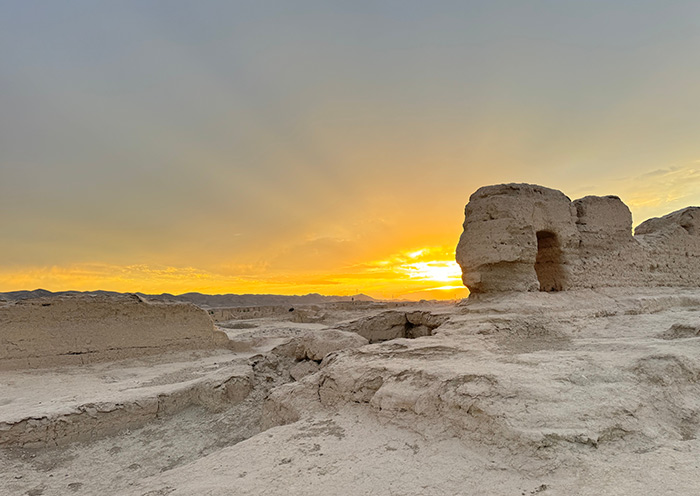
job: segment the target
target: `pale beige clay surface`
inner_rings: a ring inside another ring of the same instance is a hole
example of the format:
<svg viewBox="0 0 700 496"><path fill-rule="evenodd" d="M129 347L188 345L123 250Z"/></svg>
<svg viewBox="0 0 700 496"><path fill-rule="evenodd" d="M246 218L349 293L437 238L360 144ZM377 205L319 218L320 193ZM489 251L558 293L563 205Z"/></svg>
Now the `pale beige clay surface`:
<svg viewBox="0 0 700 496"><path fill-rule="evenodd" d="M659 287L586 289L565 292L484 294L457 305L423 305L358 311L325 309L315 324L270 318L221 322L229 340L222 346L173 350L114 361L0 371L0 494L17 495L107 494L140 495L317 495L340 494L413 495L691 495L700 493L700 289Z"/></svg>

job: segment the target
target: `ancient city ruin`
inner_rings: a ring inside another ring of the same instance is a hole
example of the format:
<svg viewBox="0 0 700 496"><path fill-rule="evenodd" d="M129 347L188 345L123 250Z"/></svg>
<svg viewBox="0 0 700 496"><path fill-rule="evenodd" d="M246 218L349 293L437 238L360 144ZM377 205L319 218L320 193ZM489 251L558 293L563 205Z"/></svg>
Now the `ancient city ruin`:
<svg viewBox="0 0 700 496"><path fill-rule="evenodd" d="M695 494L699 485L697 466L700 432L700 207L691 207L640 224L633 236L631 212L617 196L587 197L572 201L559 191L525 183L483 187L471 196L457 256L472 295L463 301L366 301L266 295L159 295L33 291L0 292L0 494L60 495L77 493L134 496L173 494L321 495L346 493L365 475L357 494L441 495L446 494Z"/></svg>
<svg viewBox="0 0 700 496"><path fill-rule="evenodd" d="M661 286L700 287L700 207L688 207L659 218L649 219L638 226L632 235L632 217L629 208L616 196L589 196L572 201L560 191L530 184L503 184L479 188L471 197L465 209L464 229L457 248L456 259L462 269L464 283L472 293L515 291L559 291L571 289L616 286Z"/></svg>
<svg viewBox="0 0 700 496"><path fill-rule="evenodd" d="M0 370L31 368L61 365L75 365L130 358L176 350L211 349L225 346L228 340L223 332L216 329L207 312L192 304L178 303L148 302L134 294L114 296L88 295L38 298L0 304Z"/></svg>

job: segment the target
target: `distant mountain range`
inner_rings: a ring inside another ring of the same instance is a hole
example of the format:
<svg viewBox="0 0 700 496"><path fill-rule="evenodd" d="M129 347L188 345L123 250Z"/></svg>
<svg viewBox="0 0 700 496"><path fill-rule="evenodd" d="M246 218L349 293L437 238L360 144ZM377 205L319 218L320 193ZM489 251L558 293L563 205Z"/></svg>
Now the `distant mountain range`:
<svg viewBox="0 0 700 496"><path fill-rule="evenodd" d="M194 292L178 295L174 295L166 293L155 295L140 293L134 293L148 300L189 302L201 307L211 308L232 307L289 305L318 304L322 303L346 301L378 301L368 295L360 294L352 296L327 296L314 293L303 295L244 294L208 295ZM123 295L123 293L99 290L95 291L69 291L53 292L41 289L30 291L26 290L0 293L0 300L13 301L35 298L53 296L88 295Z"/></svg>

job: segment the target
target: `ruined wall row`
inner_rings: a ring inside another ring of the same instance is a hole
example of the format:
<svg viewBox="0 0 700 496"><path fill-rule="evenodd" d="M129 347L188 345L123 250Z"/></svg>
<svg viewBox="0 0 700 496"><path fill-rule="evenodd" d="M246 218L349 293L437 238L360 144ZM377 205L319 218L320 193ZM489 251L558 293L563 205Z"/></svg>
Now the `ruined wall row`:
<svg viewBox="0 0 700 496"><path fill-rule="evenodd" d="M690 207L658 219L651 219L637 228L636 236L632 236L632 218L629 209L617 196L589 196L572 202L562 192L536 185L522 184L505 184L481 188L474 193L465 209L464 230L457 248L457 260L462 268L464 284L473 292L559 290L613 286L700 286L700 207Z"/></svg>
<svg viewBox="0 0 700 496"><path fill-rule="evenodd" d="M120 296L70 296L39 298L8 303L0 306L0 369L91 363L98 361L120 359L175 350L225 347L227 339L224 333L215 329L213 322L205 311L191 304L147 302L134 295Z"/></svg>
<svg viewBox="0 0 700 496"><path fill-rule="evenodd" d="M635 231L635 238L643 248L647 256L646 276L656 286L700 286L700 207L688 207L659 218L650 219L639 225Z"/></svg>

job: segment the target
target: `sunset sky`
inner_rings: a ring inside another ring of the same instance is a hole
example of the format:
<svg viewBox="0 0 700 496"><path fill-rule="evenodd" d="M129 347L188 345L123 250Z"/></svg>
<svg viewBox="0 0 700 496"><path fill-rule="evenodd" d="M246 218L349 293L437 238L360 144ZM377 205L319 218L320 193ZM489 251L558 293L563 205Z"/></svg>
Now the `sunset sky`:
<svg viewBox="0 0 700 496"><path fill-rule="evenodd" d="M382 298L449 298L465 296L453 256L469 195L480 186L505 182L530 182L560 189L573 199L590 194L617 194L631 207L635 224L700 201L700 2L664 0L510 1L269 1L64 1L0 0L0 291L26 289L166 292L367 294Z"/></svg>

